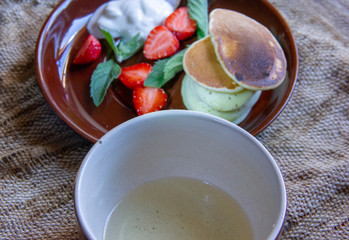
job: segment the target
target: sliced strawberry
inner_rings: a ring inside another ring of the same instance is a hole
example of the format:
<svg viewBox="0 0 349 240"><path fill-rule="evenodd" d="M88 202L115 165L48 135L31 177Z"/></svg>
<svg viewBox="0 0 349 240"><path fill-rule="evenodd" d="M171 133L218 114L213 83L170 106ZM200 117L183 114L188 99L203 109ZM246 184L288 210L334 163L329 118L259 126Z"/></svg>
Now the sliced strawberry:
<svg viewBox="0 0 349 240"><path fill-rule="evenodd" d="M137 87L133 92L133 101L136 111L138 115L142 115L151 112L157 111L162 109L165 105L167 101L167 95L163 89L159 88L148 87L142 86L144 87Z"/></svg>
<svg viewBox="0 0 349 240"><path fill-rule="evenodd" d="M143 51L144 55L147 59L154 60L167 57L172 55L178 50L179 46L179 42L177 38L173 35L171 31L166 28L166 27L161 25L154 28L150 33L147 38L145 42Z"/></svg>
<svg viewBox="0 0 349 240"><path fill-rule="evenodd" d="M101 46L100 42L94 37L95 36L89 35L78 52L73 61L74 64L86 64L96 60L99 56L101 52Z"/></svg>
<svg viewBox="0 0 349 240"><path fill-rule="evenodd" d="M187 7L181 7L176 10L169 16L167 18L165 22L165 26L171 31L172 31L175 36L180 40L184 40L190 37L195 33L196 29L196 21L195 21L189 17L189 13L188 12Z"/></svg>
<svg viewBox="0 0 349 240"><path fill-rule="evenodd" d="M142 86L145 80L149 74L152 70L152 66L150 64L146 63L140 63L127 67L123 67L120 75L119 76L120 81L128 88L133 90L137 87Z"/></svg>

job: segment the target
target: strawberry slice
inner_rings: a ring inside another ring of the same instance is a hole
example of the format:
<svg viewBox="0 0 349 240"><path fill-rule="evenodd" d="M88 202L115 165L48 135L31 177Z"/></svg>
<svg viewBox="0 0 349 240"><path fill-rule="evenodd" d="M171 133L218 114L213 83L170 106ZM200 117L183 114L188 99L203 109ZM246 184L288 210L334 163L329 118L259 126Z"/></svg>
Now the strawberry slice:
<svg viewBox="0 0 349 240"><path fill-rule="evenodd" d="M178 50L179 46L179 42L177 38L173 35L173 33L164 26L160 25L160 26L155 27L150 33L147 38L144 45L143 52L144 55L147 59L154 60L167 57L172 55Z"/></svg>
<svg viewBox="0 0 349 240"><path fill-rule="evenodd" d="M171 31L172 31L175 36L180 40L184 40L190 37L195 33L196 29L196 21L190 18L187 8L188 7L181 7L176 10L170 15L167 18L165 22L165 26Z"/></svg>
<svg viewBox="0 0 349 240"><path fill-rule="evenodd" d="M144 81L152 70L152 66L150 64L146 63L140 63L127 67L123 67L120 75L119 76L120 81L128 88L133 90L137 87L143 86Z"/></svg>
<svg viewBox="0 0 349 240"><path fill-rule="evenodd" d="M143 86L141 87L137 87L133 92L133 101L136 111L138 115L142 115L151 112L157 111L162 109L165 105L167 101L167 95L163 89L159 88L147 87Z"/></svg>
<svg viewBox="0 0 349 240"><path fill-rule="evenodd" d="M85 41L82 46L79 50L73 61L74 64L86 64L95 61L99 56L101 52L101 46L100 42L94 37L95 36L89 35Z"/></svg>

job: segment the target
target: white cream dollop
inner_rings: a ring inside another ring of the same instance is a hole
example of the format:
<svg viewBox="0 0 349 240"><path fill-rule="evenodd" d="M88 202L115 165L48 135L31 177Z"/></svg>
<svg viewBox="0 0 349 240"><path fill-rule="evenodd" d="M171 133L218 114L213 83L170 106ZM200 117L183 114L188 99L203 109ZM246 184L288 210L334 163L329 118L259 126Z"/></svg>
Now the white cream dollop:
<svg viewBox="0 0 349 240"><path fill-rule="evenodd" d="M111 1L104 4L97 9L90 19L87 25L87 29L89 33L99 39L104 37L100 29L101 28L109 32L112 36L114 38L122 37L127 41L140 32L140 38L145 40L152 29L157 26L163 23L166 18L173 12L176 6L172 6L168 1L162 0L118 0L116 1Z"/></svg>

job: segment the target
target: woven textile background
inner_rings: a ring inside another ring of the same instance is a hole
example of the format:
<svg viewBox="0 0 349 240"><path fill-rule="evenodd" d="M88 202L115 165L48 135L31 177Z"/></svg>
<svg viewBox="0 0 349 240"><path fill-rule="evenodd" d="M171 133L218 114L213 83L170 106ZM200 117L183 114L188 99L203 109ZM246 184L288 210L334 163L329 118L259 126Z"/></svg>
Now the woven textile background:
<svg viewBox="0 0 349 240"><path fill-rule="evenodd" d="M271 2L279 9L291 26L298 46L300 64L298 81L293 96L285 109L273 124L257 137L260 142L265 145L275 158L284 176L288 197L288 208L283 239L349 239L349 34L349 0L272 0ZM0 239L76 239L80 237L74 213L73 196L74 179L82 159L92 145L66 125L53 111L42 95L36 79L34 63L34 53L36 41L40 29L48 15L57 4L59 0L0 0L0 197Z"/></svg>

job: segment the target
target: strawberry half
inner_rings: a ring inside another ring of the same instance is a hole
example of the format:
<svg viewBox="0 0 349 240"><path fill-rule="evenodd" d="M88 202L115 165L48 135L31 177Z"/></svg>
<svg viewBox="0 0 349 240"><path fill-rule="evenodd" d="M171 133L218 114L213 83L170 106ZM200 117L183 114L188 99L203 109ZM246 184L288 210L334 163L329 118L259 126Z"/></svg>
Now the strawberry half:
<svg viewBox="0 0 349 240"><path fill-rule="evenodd" d="M148 87L142 86L144 87L137 87L133 92L133 103L135 108L138 115L142 115L151 112L157 111L162 109L165 105L167 101L167 95L163 89L159 88Z"/></svg>
<svg viewBox="0 0 349 240"><path fill-rule="evenodd" d="M133 90L137 87L143 86L145 80L149 74L152 70L152 66L150 64L146 63L140 63L127 67L123 67L120 75L119 76L120 81L128 88Z"/></svg>
<svg viewBox="0 0 349 240"><path fill-rule="evenodd" d="M95 36L89 35L78 52L73 61L74 64L86 64L95 61L99 56L101 52L101 46L100 42L94 37Z"/></svg>
<svg viewBox="0 0 349 240"><path fill-rule="evenodd" d="M175 36L180 40L184 40L190 37L195 33L196 29L196 21L190 18L187 8L188 7L181 7L176 10L170 15L167 18L165 22L165 26L171 31L172 31Z"/></svg>
<svg viewBox="0 0 349 240"><path fill-rule="evenodd" d="M177 51L179 47L179 43L178 39L174 36L172 32L164 26L161 25L156 27L150 32L145 42L143 52L144 56L148 59L153 60L164 58L172 55Z"/></svg>

